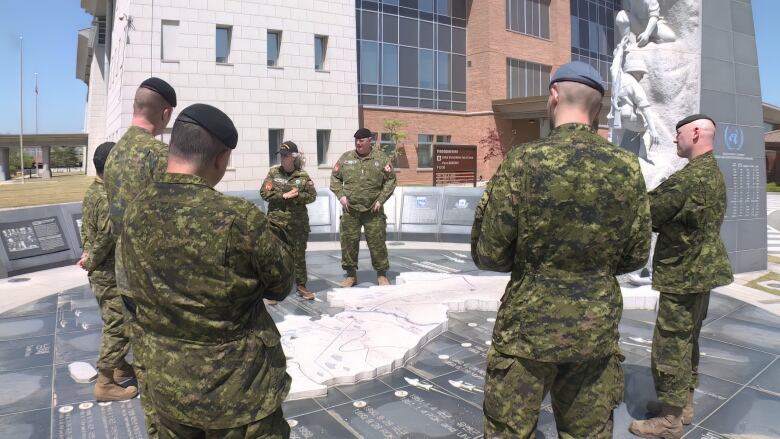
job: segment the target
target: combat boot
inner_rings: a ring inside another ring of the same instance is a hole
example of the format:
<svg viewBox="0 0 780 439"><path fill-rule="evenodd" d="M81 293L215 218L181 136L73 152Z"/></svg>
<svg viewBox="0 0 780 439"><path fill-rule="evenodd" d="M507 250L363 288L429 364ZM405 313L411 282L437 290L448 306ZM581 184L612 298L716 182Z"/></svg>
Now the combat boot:
<svg viewBox="0 0 780 439"><path fill-rule="evenodd" d="M349 288L353 287L356 283L356 276L352 275L347 275L349 276L345 277L339 285L342 288Z"/></svg>
<svg viewBox="0 0 780 439"><path fill-rule="evenodd" d="M313 300L315 299L315 295L312 291L305 287L305 285L298 285L297 288L297 294L301 297L307 300Z"/></svg>
<svg viewBox="0 0 780 439"><path fill-rule="evenodd" d="M94 390L94 396L97 401L119 401L133 399L138 393L138 389L134 386L129 386L125 388L117 384L113 379L113 369L100 369Z"/></svg>
<svg viewBox="0 0 780 439"><path fill-rule="evenodd" d="M388 279L385 275L378 275L377 280L377 284L380 286L385 286L390 285L390 281Z"/></svg>
<svg viewBox="0 0 780 439"><path fill-rule="evenodd" d="M637 421L632 421L629 427L629 431L634 435L647 438L680 439L684 433L681 417L682 413L682 408L669 406L664 404L658 416L647 420Z"/></svg>
<svg viewBox="0 0 780 439"><path fill-rule="evenodd" d="M691 425L694 415L693 392L690 392L688 398L686 405L683 409L681 419L683 425ZM653 416L657 416L661 412L663 405L660 401L649 401L646 406L647 412Z"/></svg>
<svg viewBox="0 0 780 439"><path fill-rule="evenodd" d="M119 367L114 369L113 374L113 380L117 383L122 383L131 379L135 377L133 366L126 362L127 361L122 360L122 365Z"/></svg>

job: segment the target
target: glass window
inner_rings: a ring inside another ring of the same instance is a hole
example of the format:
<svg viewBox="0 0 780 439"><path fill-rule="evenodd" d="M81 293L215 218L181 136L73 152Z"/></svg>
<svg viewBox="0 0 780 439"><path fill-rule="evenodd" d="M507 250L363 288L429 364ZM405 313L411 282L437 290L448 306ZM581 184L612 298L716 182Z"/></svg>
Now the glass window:
<svg viewBox="0 0 780 439"><path fill-rule="evenodd" d="M449 16L450 14L450 5L449 0L436 0L436 10L437 14Z"/></svg>
<svg viewBox="0 0 780 439"><path fill-rule="evenodd" d="M615 15L620 8L620 2L613 0L606 1L598 0L572 0L572 19L571 26L572 30L571 45L572 60L579 60L593 65L601 74L605 87L609 87L609 70L615 43L614 27L613 23Z"/></svg>
<svg viewBox="0 0 780 439"><path fill-rule="evenodd" d="M378 16L376 12L362 11L360 27L361 27L361 38L368 40L378 40Z"/></svg>
<svg viewBox="0 0 780 439"><path fill-rule="evenodd" d="M466 57L459 55L452 55L452 90L459 92L466 92Z"/></svg>
<svg viewBox="0 0 780 439"><path fill-rule="evenodd" d="M317 130L317 151L318 165L327 165L327 156L329 145L330 134L330 130Z"/></svg>
<svg viewBox="0 0 780 439"><path fill-rule="evenodd" d="M400 71L399 76L399 82L401 86L418 88L418 80L417 76L418 70L418 49L400 46L399 51L399 67Z"/></svg>
<svg viewBox="0 0 780 439"><path fill-rule="evenodd" d="M267 66L278 66L280 50L281 32L277 31L267 31Z"/></svg>
<svg viewBox="0 0 780 439"><path fill-rule="evenodd" d="M507 0L506 4L507 16L507 29L513 31L543 38L550 38L549 21L549 10L550 0Z"/></svg>
<svg viewBox="0 0 780 439"><path fill-rule="evenodd" d="M429 12L433 13L434 9L434 0L419 0L418 3L418 7L420 11Z"/></svg>
<svg viewBox="0 0 780 439"><path fill-rule="evenodd" d="M399 65L398 56L398 46L393 44L383 44L382 63L382 84L389 85L398 85L398 69Z"/></svg>
<svg viewBox="0 0 780 439"><path fill-rule="evenodd" d="M162 20L161 43L161 59L171 61L179 59L178 48L178 36L179 22L177 21Z"/></svg>
<svg viewBox="0 0 780 439"><path fill-rule="evenodd" d="M315 70L323 70L327 49L328 36L315 36L314 40L315 52Z"/></svg>
<svg viewBox="0 0 780 439"><path fill-rule="evenodd" d="M446 25L439 24L437 27L437 32L438 50L450 52L452 50L451 45L451 27Z"/></svg>
<svg viewBox="0 0 780 439"><path fill-rule="evenodd" d="M434 59L434 54L433 50L419 49L419 88L434 89L434 76L435 72Z"/></svg>
<svg viewBox="0 0 780 439"><path fill-rule="evenodd" d="M434 139L434 135L426 134L418 134L417 151L417 168L432 168L432 144Z"/></svg>
<svg viewBox="0 0 780 439"><path fill-rule="evenodd" d="M230 46L231 28L230 27L218 26L216 29L216 63L228 63L229 61Z"/></svg>
<svg viewBox="0 0 780 439"><path fill-rule="evenodd" d="M383 42L388 43L398 43L398 16L394 15L387 14L383 14Z"/></svg>
<svg viewBox="0 0 780 439"><path fill-rule="evenodd" d="M550 76L551 67L544 65L508 58L507 61L507 98L535 96L546 96L549 92L548 87Z"/></svg>
<svg viewBox="0 0 780 439"><path fill-rule="evenodd" d="M269 161L271 166L280 164L278 150L279 147L283 141L284 129L269 129L268 134L269 132Z"/></svg>
<svg viewBox="0 0 780 439"><path fill-rule="evenodd" d="M452 29L452 51L455 53L466 54L466 33L465 29L454 27Z"/></svg>
<svg viewBox="0 0 780 439"><path fill-rule="evenodd" d="M466 0L451 0L451 9L452 17L462 19L464 20L468 18L467 15L467 4Z"/></svg>
<svg viewBox="0 0 780 439"><path fill-rule="evenodd" d="M416 47L418 44L418 20L402 17L401 17L399 21L399 43L403 45L412 46Z"/></svg>
<svg viewBox="0 0 780 439"><path fill-rule="evenodd" d="M374 84L378 84L378 50L376 42L364 41L360 41L360 79L361 83Z"/></svg>
<svg viewBox="0 0 780 439"><path fill-rule="evenodd" d="M433 23L428 22L424 21L420 21L420 30L419 41L420 47L424 48L433 49L434 47L434 38L433 31L434 27Z"/></svg>
<svg viewBox="0 0 780 439"><path fill-rule="evenodd" d="M450 53L437 52L437 84L439 90L450 90Z"/></svg>

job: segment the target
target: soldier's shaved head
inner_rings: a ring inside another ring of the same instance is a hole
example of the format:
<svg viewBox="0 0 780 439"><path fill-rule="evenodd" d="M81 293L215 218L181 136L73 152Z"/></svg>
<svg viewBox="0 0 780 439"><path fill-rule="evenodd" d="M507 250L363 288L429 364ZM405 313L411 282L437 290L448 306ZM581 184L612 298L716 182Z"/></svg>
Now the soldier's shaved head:
<svg viewBox="0 0 780 439"><path fill-rule="evenodd" d="M595 89L581 83L570 81L561 81L553 84L550 88L550 97L548 101L548 112L553 121L553 126L557 126L567 123L576 122L591 125L596 121L602 106L602 95Z"/></svg>
<svg viewBox="0 0 780 439"><path fill-rule="evenodd" d="M155 135L161 134L167 126L172 114L173 108L159 93L147 88L139 87L136 91L133 104L133 125L143 128Z"/></svg>
<svg viewBox="0 0 780 439"><path fill-rule="evenodd" d="M677 144L677 155L683 158L692 159L713 149L716 127L712 120L705 118L701 118L688 123L677 128L675 143Z"/></svg>

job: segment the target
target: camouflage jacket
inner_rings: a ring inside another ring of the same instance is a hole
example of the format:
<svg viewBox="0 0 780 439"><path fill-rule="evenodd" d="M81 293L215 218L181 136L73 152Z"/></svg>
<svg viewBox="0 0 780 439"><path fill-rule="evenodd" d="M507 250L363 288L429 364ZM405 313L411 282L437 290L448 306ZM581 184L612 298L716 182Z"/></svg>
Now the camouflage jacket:
<svg viewBox="0 0 780 439"><path fill-rule="evenodd" d="M309 232L309 220L306 205L315 201L317 196L314 184L307 172L301 169L288 174L279 166L275 166L270 169L260 191L261 197L268 202L268 209L269 215L277 211L287 211L291 213L290 222L296 230L300 227ZM299 188L299 194L296 198L284 199L282 195L295 187Z"/></svg>
<svg viewBox="0 0 780 439"><path fill-rule="evenodd" d="M499 310L493 334L493 346L502 353L547 362L570 362L602 357L618 352L618 325L622 312L622 295L614 275L639 269L646 263L650 249L651 227L648 199L644 182L636 156L609 143L586 125L566 124L554 129L550 137L513 148L488 184L476 211L471 239L472 257L476 265L482 269L512 273Z"/></svg>
<svg viewBox="0 0 780 439"><path fill-rule="evenodd" d="M679 294L707 292L713 288L731 283L733 278L730 262L724 245L720 237L720 231L726 208L726 187L714 155L711 151L693 159L681 170L674 174L650 193L653 230L658 233L653 260L653 287L660 291Z"/></svg>
<svg viewBox="0 0 780 439"><path fill-rule="evenodd" d="M165 174L167 166L168 145L158 140L148 132L136 126L131 126L110 152L105 165L104 174L104 181L110 207L110 217L115 236L119 236L121 232L123 214L128 204L156 179Z"/></svg>
<svg viewBox="0 0 780 439"><path fill-rule="evenodd" d="M383 152L373 149L365 157L361 157L353 150L344 153L333 167L330 183L330 190L339 198L346 196L350 205L350 209L359 212L369 211L376 200L383 204L392 194L396 186L396 177L392 166Z"/></svg>
<svg viewBox="0 0 780 439"><path fill-rule="evenodd" d="M114 261L115 240L109 218L109 207L106 193L102 179L97 176L86 192L82 204L82 224L81 233L83 250L89 254L85 264L91 281L103 284L115 284Z"/></svg>
<svg viewBox="0 0 780 439"><path fill-rule="evenodd" d="M133 347L146 366L150 400L161 413L184 424L207 429L233 428L268 416L279 407L288 393L290 382L278 331L261 298L283 300L291 289L293 264L289 250L272 232L265 215L249 201L223 195L198 176L181 174L166 174L128 206L124 228L116 250L122 259L131 298L136 303L135 322L140 330Z"/></svg>

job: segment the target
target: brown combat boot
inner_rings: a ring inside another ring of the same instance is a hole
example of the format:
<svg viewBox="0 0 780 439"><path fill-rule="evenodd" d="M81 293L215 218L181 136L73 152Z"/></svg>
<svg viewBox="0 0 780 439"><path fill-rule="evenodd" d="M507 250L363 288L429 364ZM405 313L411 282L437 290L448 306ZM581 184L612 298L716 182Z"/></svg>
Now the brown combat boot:
<svg viewBox="0 0 780 439"><path fill-rule="evenodd" d="M688 398L686 405L683 409L681 419L683 425L691 425L694 415L693 392L690 392ZM649 401L646 406L647 412L653 416L657 416L661 412L663 404L659 401Z"/></svg>
<svg viewBox="0 0 780 439"><path fill-rule="evenodd" d="M347 275L349 276L345 277L339 285L342 288L349 288L353 287L356 283L356 276L354 275Z"/></svg>
<svg viewBox="0 0 780 439"><path fill-rule="evenodd" d="M117 383L122 383L131 379L135 377L133 366L123 360L122 365L118 368L114 369L113 374L113 380Z"/></svg>
<svg viewBox="0 0 780 439"><path fill-rule="evenodd" d="M377 283L379 286L383 286L390 285L390 281L388 279L385 275L378 275L377 279Z"/></svg>
<svg viewBox="0 0 780 439"><path fill-rule="evenodd" d="M634 435L647 438L680 439L684 433L681 417L682 415L682 408L669 406L664 404L658 416L647 420L637 421L632 421L629 427L629 431Z"/></svg>
<svg viewBox="0 0 780 439"><path fill-rule="evenodd" d="M120 401L132 399L138 394L138 389L134 386L129 386L125 388L117 384L113 379L113 370L109 369L100 369L94 390L94 396L97 401Z"/></svg>
<svg viewBox="0 0 780 439"><path fill-rule="evenodd" d="M313 300L315 299L315 295L312 291L305 287L305 285L298 285L297 288L297 294L301 297L307 300Z"/></svg>

